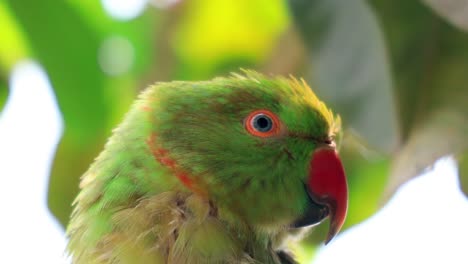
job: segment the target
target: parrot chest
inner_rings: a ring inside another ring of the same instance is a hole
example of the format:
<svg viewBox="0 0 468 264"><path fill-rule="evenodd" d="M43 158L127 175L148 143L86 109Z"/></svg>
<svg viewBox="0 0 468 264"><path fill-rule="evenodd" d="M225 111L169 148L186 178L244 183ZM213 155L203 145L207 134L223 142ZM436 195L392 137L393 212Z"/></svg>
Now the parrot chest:
<svg viewBox="0 0 468 264"><path fill-rule="evenodd" d="M223 221L219 211L212 203L195 195L178 192L165 192L140 201L138 205L116 212L112 218L113 231L102 239L97 248L101 259L105 258L109 261L103 263L114 263L113 260L118 260L117 263L207 263L294 263L290 257L284 252L275 251L272 244L272 239L267 236L260 236L245 226L235 226ZM154 262L147 262L150 258Z"/></svg>

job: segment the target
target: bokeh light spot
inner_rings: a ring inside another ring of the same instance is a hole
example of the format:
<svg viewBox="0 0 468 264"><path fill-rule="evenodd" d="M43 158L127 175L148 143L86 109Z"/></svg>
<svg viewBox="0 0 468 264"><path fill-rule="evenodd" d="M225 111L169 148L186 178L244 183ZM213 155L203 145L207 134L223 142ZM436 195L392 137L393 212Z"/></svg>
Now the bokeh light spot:
<svg viewBox="0 0 468 264"><path fill-rule="evenodd" d="M102 4L107 13L116 19L123 20L130 20L135 18L139 16L144 10L148 1L149 0L101 0Z"/></svg>
<svg viewBox="0 0 468 264"><path fill-rule="evenodd" d="M99 64L103 72L110 75L114 76L123 74L128 72L131 68L134 63L135 56L134 52L134 48L128 39L120 36L113 36L104 40L99 50L98 57Z"/></svg>

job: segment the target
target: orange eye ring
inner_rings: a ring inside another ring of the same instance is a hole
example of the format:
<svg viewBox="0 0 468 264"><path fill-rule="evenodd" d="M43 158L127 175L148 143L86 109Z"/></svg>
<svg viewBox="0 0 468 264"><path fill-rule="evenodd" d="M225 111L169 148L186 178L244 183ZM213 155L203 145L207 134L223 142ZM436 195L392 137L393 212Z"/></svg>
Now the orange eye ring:
<svg viewBox="0 0 468 264"><path fill-rule="evenodd" d="M280 132L281 124L279 118L275 114L268 110L260 109L250 113L245 120L245 127L248 132L254 136L266 138L267 137L277 136Z"/></svg>

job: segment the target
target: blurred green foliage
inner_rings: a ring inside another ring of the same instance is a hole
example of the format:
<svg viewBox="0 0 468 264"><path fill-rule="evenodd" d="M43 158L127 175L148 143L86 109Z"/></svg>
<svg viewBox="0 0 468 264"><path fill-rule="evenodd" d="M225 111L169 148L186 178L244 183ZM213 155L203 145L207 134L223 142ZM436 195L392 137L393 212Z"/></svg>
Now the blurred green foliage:
<svg viewBox="0 0 468 264"><path fill-rule="evenodd" d="M468 174L466 163L468 123L468 35L466 29L444 6L444 1L324 0L182 0L162 9L149 5L139 17L126 21L111 17L98 1L44 1L7 0L0 3L0 108L8 96L7 81L10 70L19 60L31 57L44 67L52 83L65 124L65 131L57 150L49 185L49 208L63 225L67 224L73 198L77 194L79 178L102 148L112 129L120 120L139 90L156 81L208 79L244 68L253 68L268 74L291 74L305 77L317 93L343 117L345 130L341 154L349 178L350 206L345 228L361 222L380 208L383 193L387 199L402 183L415 176L442 156L455 154L459 156L461 181L467 190ZM327 226L322 224L305 242L307 250L297 251L302 259L312 257L315 248L325 237ZM431 9L425 5L431 1Z"/></svg>
<svg viewBox="0 0 468 264"><path fill-rule="evenodd" d="M254 67L268 56L274 47L277 38L285 29L288 25L289 19L286 7L286 3L280 0L262 0L252 1L248 0L228 1L194 0L185 2L178 20L174 26L170 40L175 54L177 65L174 75L176 78L191 79L203 79L210 78L218 72L222 73L232 70L238 70L239 66L246 67Z"/></svg>
<svg viewBox="0 0 468 264"><path fill-rule="evenodd" d="M390 153L396 146L399 139L394 100L392 92L392 81L382 32L376 19L366 1L358 0L340 1L342 0L314 1L291 0L291 8L297 27L300 31L306 46L308 62L306 62L304 74L320 97L342 116L345 124L352 127L373 146L386 153Z"/></svg>
<svg viewBox="0 0 468 264"><path fill-rule="evenodd" d="M7 85L3 78L1 79L0 80L0 107L3 107L7 99L8 91Z"/></svg>
<svg viewBox="0 0 468 264"><path fill-rule="evenodd" d="M28 50L23 34L14 17L6 5L0 4L0 37L1 41L0 48L0 111L5 103L8 95L8 88L7 81L10 68L19 60L27 56Z"/></svg>

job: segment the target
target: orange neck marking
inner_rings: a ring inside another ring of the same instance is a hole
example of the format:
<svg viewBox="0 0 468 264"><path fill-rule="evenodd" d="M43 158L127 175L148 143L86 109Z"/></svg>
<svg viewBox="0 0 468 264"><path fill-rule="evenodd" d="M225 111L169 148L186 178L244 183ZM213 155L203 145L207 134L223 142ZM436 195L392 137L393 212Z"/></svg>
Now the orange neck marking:
<svg viewBox="0 0 468 264"><path fill-rule="evenodd" d="M197 183L194 181L189 173L180 168L175 160L169 157L169 151L163 148L157 147L156 138L158 137L153 132L147 140L147 144L151 151L153 156L157 162L169 169L175 177L176 176L180 181L183 185L195 193L201 196L206 197L207 195L205 191L199 187Z"/></svg>

